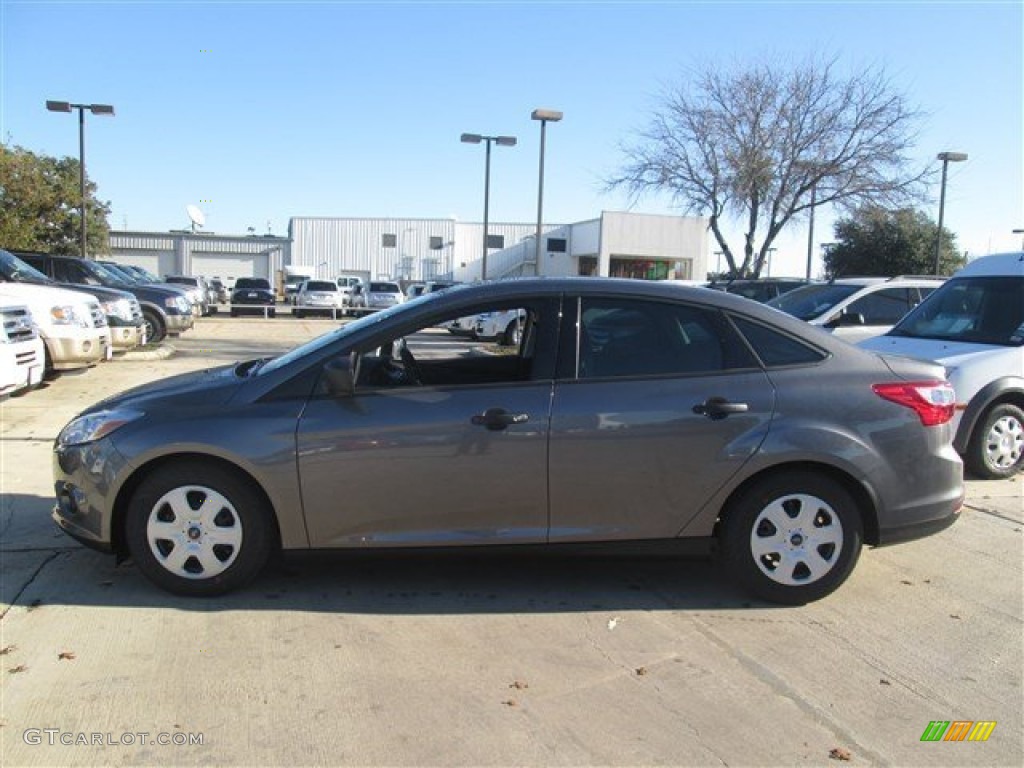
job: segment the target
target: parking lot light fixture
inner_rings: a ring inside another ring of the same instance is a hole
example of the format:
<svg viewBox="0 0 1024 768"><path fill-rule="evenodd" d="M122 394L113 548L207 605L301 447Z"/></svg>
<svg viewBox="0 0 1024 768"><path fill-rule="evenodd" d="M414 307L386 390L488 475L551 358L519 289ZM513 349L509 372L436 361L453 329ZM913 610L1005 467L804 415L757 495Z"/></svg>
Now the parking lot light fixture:
<svg viewBox="0 0 1024 768"><path fill-rule="evenodd" d="M1015 228L1012 233L1022 235L1021 251L1024 251L1024 228Z"/></svg>
<svg viewBox="0 0 1024 768"><path fill-rule="evenodd" d="M64 101L46 100L46 107L48 111L69 113L77 108L79 115L79 146L81 211L80 226L80 242L81 255L83 259L88 258L87 249L87 201L86 190L84 129L85 123L84 113L87 109L95 115L101 115L114 116L115 112L113 105L101 104L76 104Z"/></svg>
<svg viewBox="0 0 1024 768"><path fill-rule="evenodd" d="M539 276L539 270L541 251L541 236L543 205L544 171L546 128L547 122L557 122L562 120L563 116L562 112L554 110L537 108L531 114L531 119L541 123L538 194L537 219L535 246L534 274Z"/></svg>
<svg viewBox="0 0 1024 768"><path fill-rule="evenodd" d="M935 245L934 262L934 275L940 275L940 256L944 211L946 185L948 164L951 162L962 162L967 160L969 156L965 153L948 151L939 153L936 158L943 162L940 195L940 202L938 222Z"/></svg>
<svg viewBox="0 0 1024 768"><path fill-rule="evenodd" d="M489 218L489 187L491 147L492 143L502 146L516 146L517 138L513 136L487 136L479 134L463 133L460 138L461 142L474 144L485 143L486 147L483 227L483 246L481 268L481 280L487 280L487 272L488 230Z"/></svg>

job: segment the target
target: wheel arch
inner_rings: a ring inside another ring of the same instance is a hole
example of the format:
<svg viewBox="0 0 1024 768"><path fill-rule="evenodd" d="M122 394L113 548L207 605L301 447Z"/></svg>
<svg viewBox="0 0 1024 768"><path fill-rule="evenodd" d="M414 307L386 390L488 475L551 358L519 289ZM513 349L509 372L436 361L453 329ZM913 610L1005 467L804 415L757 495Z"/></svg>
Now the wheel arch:
<svg viewBox="0 0 1024 768"><path fill-rule="evenodd" d="M860 511L865 544L877 545L880 539L878 521L878 507L877 500L866 485L840 468L833 465L810 461L797 461L773 465L763 469L747 478L732 491L721 505L719 518L714 527L713 536L717 539L720 534L721 523L734 507L737 501L755 485L768 479L796 471L812 472L833 480L852 496Z"/></svg>
<svg viewBox="0 0 1024 768"><path fill-rule="evenodd" d="M991 408L1004 403L1010 403L1024 410L1024 380L1014 377L1003 377L991 382L978 391L970 400L961 418L953 443L955 449L962 455L966 452L972 435L977 425Z"/></svg>
<svg viewBox="0 0 1024 768"><path fill-rule="evenodd" d="M207 467L215 467L247 483L251 489L259 495L269 513L272 525L273 546L277 550L281 549L281 533L276 511L268 494L256 477L237 465L221 457L196 452L165 455L154 458L133 471L118 490L113 507L110 532L112 549L120 558L128 555L126 536L127 509L131 499L142 482L156 471L164 467L179 463L200 462Z"/></svg>

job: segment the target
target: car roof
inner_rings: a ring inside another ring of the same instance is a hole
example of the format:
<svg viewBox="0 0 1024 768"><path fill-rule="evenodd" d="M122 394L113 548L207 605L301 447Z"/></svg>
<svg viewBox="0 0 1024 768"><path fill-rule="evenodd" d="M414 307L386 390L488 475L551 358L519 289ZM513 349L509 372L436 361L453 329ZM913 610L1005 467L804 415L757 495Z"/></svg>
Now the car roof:
<svg viewBox="0 0 1024 768"><path fill-rule="evenodd" d="M972 261L954 275L956 277L985 276L1024 276L1024 252L1013 252L1011 253L994 254L981 257Z"/></svg>

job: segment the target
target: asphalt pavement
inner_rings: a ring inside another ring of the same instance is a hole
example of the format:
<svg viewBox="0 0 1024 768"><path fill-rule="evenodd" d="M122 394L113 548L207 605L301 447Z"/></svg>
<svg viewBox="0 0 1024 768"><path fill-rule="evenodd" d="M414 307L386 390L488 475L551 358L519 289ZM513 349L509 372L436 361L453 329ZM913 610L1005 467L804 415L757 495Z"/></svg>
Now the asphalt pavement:
<svg viewBox="0 0 1024 768"><path fill-rule="evenodd" d="M0 764L19 765L245 765L447 766L832 765L1018 766L1024 763L1022 721L1024 477L998 482L970 480L966 510L957 525L924 540L864 552L852 578L831 597L803 608L784 608L750 600L710 562L627 558L466 557L309 555L273 566L244 592L207 600L177 598L157 590L131 566L81 547L56 530L49 517L52 502L51 449L56 433L78 411L112 392L183 371L280 352L336 325L332 320L229 318L223 313L164 346L134 353L0 404ZM932 723L995 723L986 739L922 741Z"/></svg>

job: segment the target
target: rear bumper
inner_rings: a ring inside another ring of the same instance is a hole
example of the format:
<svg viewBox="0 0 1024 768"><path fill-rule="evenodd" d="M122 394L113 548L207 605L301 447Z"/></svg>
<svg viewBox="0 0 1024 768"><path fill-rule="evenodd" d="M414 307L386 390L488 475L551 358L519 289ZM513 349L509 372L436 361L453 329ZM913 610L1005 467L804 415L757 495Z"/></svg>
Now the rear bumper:
<svg viewBox="0 0 1024 768"><path fill-rule="evenodd" d="M877 546L886 546L925 537L941 531L953 525L960 517L965 497L963 491L958 499L952 504L946 502L931 510L926 510L920 518L911 523L885 528L880 528Z"/></svg>

